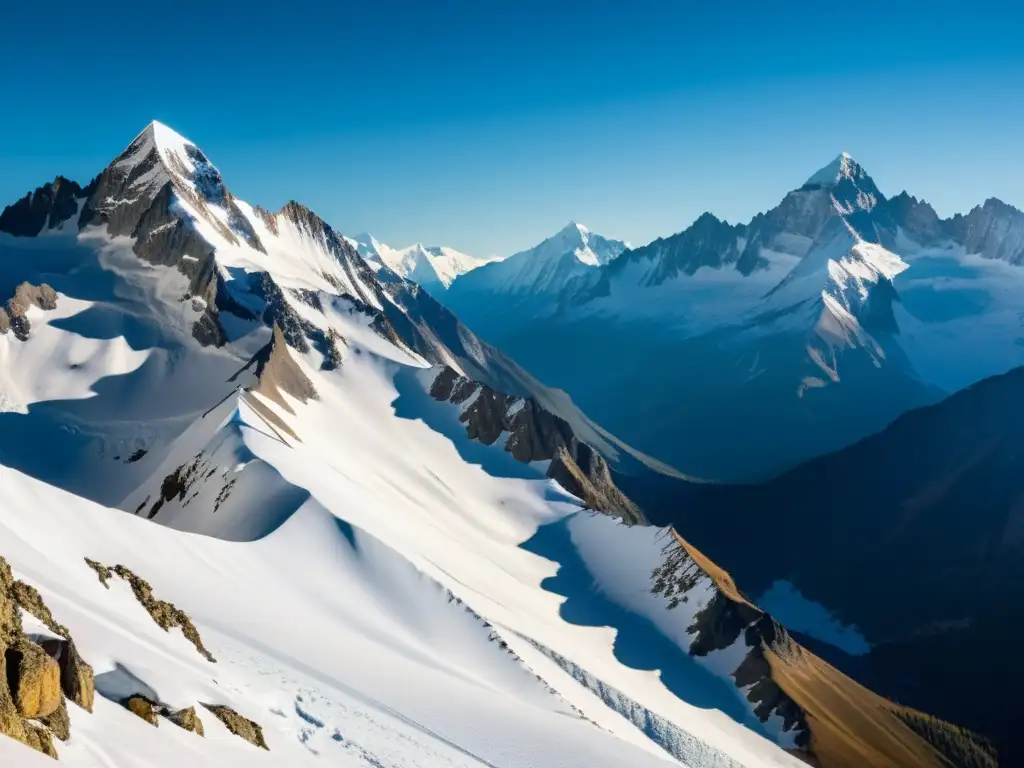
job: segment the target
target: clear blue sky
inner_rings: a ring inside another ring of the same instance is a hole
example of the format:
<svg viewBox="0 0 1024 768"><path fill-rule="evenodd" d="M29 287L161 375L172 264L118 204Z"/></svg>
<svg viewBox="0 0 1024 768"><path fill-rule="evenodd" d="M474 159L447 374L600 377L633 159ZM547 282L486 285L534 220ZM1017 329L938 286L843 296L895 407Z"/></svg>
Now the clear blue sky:
<svg viewBox="0 0 1024 768"><path fill-rule="evenodd" d="M682 229L706 209L735 222L770 206L842 150L852 152L887 194L908 188L946 214L967 209L991 195L1024 207L1024 7L1012 1L694 2L683 0L496 2L486 0L202 2L186 0L164 3L53 0L46 3L6 3L0 26L0 201L8 202L60 172L85 183L150 120L159 118L199 144L221 169L230 188L243 199L272 208L298 198L347 234L367 229L389 244L444 243L477 254L507 253L532 245L574 218L603 233L639 244Z"/></svg>

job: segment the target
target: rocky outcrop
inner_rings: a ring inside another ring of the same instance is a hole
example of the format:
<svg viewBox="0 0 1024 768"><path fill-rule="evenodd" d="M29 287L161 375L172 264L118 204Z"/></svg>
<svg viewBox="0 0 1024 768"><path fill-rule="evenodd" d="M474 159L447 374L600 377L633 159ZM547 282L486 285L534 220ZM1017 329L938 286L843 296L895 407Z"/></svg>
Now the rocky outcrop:
<svg viewBox="0 0 1024 768"><path fill-rule="evenodd" d="M317 399L318 395L311 380L306 375L292 356L285 333L277 322L273 322L272 339L252 357L229 381L236 383L244 372L249 371L255 376L256 381L251 390L277 403L288 412L294 412L283 395L284 393L303 403Z"/></svg>
<svg viewBox="0 0 1024 768"><path fill-rule="evenodd" d="M67 628L57 623L37 591L29 585L14 579L12 571L4 558L0 557L0 732L52 757L57 758L52 736L66 741L71 735L65 696L89 711L92 709L94 688L92 670L79 656ZM31 637L23 631L21 613L22 609L33 616L60 638Z"/></svg>
<svg viewBox="0 0 1024 768"><path fill-rule="evenodd" d="M262 749L269 751L260 725L244 717L230 707L204 703L201 705L208 710L219 720L235 735Z"/></svg>
<svg viewBox="0 0 1024 768"><path fill-rule="evenodd" d="M31 325L27 315L29 308L34 306L45 311L51 311L57 308L57 294L52 287L45 283L36 286L24 281L15 290L13 297L6 301L6 305L0 308L0 336L12 330L15 337L22 341L27 341L31 329Z"/></svg>
<svg viewBox="0 0 1024 768"><path fill-rule="evenodd" d="M67 628L56 621L35 588L21 581L14 581L10 592L20 607L40 621L60 639L46 638L38 640L40 646L57 661L60 667L62 689L66 697L87 711L92 711L95 696L94 673L92 667L81 657Z"/></svg>
<svg viewBox="0 0 1024 768"><path fill-rule="evenodd" d="M645 521L641 512L615 485L605 460L588 445L579 441L566 421L542 408L535 399L506 395L461 375L453 368L445 366L433 381L429 393L434 399L463 406L460 419L466 426L467 437L491 445L504 433L509 433L503 447L519 462L550 461L547 475L568 491L583 500L587 507L618 517L629 523L637 523Z"/></svg>
<svg viewBox="0 0 1024 768"><path fill-rule="evenodd" d="M904 191L883 203L884 208L893 221L909 239L923 246L931 246L940 243L948 236L946 228L931 205L923 200L919 200ZM884 243L887 248L894 250L898 247L894 231L891 240Z"/></svg>
<svg viewBox="0 0 1024 768"><path fill-rule="evenodd" d="M83 189L75 182L58 175L55 180L43 185L0 212L0 231L19 237L35 237L45 230L57 228L78 213L80 201L83 196Z"/></svg>
<svg viewBox="0 0 1024 768"><path fill-rule="evenodd" d="M136 694L128 697L122 703L123 706L142 720L155 727L159 726L157 706L153 701L144 696Z"/></svg>
<svg viewBox="0 0 1024 768"><path fill-rule="evenodd" d="M135 596L157 624L166 631L174 627L180 628L185 638L191 642L202 656L212 663L216 663L216 660L203 644L201 636L188 615L171 603L155 598L151 586L143 579L126 567L120 564L110 568L90 559L86 558L86 563L96 571L101 583L109 588L108 582L112 574L121 578L129 585Z"/></svg>
<svg viewBox="0 0 1024 768"><path fill-rule="evenodd" d="M730 266L747 275L763 261L755 254L744 258L742 234L745 228L741 225L731 225L709 213L704 213L686 230L666 238L660 238L645 246L625 253L612 270L625 269L630 262L649 260L655 265L653 270L646 275L645 282L650 285L656 285L681 274L692 275L702 267L720 268Z"/></svg>
<svg viewBox="0 0 1024 768"><path fill-rule="evenodd" d="M674 531L661 563L652 575L652 592L666 600L666 610L676 610L699 592L702 601L692 608L686 631L693 638L688 651L694 657L708 657L714 654L733 654L740 659L730 675L750 704L752 712L763 723L774 721L808 763L822 766L868 765L895 768L949 768L948 752L937 749L933 738L924 738L906 723L908 718L934 721L936 730L945 734L960 733L961 729L888 701L846 676L798 643L783 626L744 597L730 576ZM976 764L953 761L955 765Z"/></svg>
<svg viewBox="0 0 1024 768"><path fill-rule="evenodd" d="M5 652L8 676L11 687L11 694L18 711L22 717L30 719L44 718L53 714L61 704L61 680L60 669L57 662L35 643L24 638L17 644L7 648Z"/></svg>
<svg viewBox="0 0 1024 768"><path fill-rule="evenodd" d="M183 729L194 733L201 737L205 737L205 730L202 722L195 710L195 706L190 706L186 708L178 710L173 710L167 707L161 708L160 714L167 719L179 727Z"/></svg>
<svg viewBox="0 0 1024 768"><path fill-rule="evenodd" d="M946 222L946 229L958 243L962 244L968 253L981 255L986 258L1003 260L1015 265L1024 264L1024 212L995 198L989 198L983 205L975 207L966 215L958 214Z"/></svg>

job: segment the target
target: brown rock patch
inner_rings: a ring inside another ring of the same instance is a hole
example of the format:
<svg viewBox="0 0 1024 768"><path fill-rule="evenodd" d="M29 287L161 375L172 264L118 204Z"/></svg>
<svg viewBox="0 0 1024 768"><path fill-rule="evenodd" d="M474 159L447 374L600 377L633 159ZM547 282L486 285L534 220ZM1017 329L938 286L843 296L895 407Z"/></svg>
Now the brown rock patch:
<svg viewBox="0 0 1024 768"><path fill-rule="evenodd" d="M235 735L265 750L269 750L263 735L262 727L253 721L242 716L230 707L203 703L202 706L212 713Z"/></svg>

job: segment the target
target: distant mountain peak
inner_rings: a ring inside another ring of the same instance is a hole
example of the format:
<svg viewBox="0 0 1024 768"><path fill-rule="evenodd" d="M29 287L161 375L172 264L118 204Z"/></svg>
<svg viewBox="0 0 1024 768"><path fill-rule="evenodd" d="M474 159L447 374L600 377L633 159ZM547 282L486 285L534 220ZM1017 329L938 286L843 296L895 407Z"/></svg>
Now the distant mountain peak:
<svg viewBox="0 0 1024 768"><path fill-rule="evenodd" d="M571 235L578 234L581 236L585 237L590 233L587 227L573 220L571 220L558 234L567 234Z"/></svg>
<svg viewBox="0 0 1024 768"><path fill-rule="evenodd" d="M862 166L848 153L843 151L832 161L814 174L804 183L803 187L828 187L838 184L844 179L855 181L869 177Z"/></svg>

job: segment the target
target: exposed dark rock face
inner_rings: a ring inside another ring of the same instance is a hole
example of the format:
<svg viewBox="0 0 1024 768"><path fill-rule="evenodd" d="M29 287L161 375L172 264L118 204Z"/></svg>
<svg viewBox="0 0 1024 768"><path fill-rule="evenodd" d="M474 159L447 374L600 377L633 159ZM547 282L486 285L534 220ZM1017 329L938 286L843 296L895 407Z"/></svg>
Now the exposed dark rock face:
<svg viewBox="0 0 1024 768"><path fill-rule="evenodd" d="M204 707L212 713L235 735L265 750L269 750L263 735L262 726L242 716L230 707L203 703Z"/></svg>
<svg viewBox="0 0 1024 768"><path fill-rule="evenodd" d="M265 253L263 245L223 184L219 174L197 148L189 145L184 148L194 169L187 169L173 153L167 162L157 148L151 125L83 191L88 197L81 216L80 226L105 225L109 234L135 238L134 253L149 263L176 268L190 280L188 297L200 297L206 304L203 314L193 329L193 336L204 345L222 345L228 339L218 319L218 311L229 311L244 319L252 319L252 314L230 297L217 270L212 247L199 232L193 217L179 202L184 201L192 210L229 242L243 242ZM211 205L223 208L228 218L227 226L208 210Z"/></svg>
<svg viewBox="0 0 1024 768"><path fill-rule="evenodd" d="M946 227L930 204L923 200L919 200L905 191L884 202L885 211L895 224L900 227L909 238L920 245L930 246L939 243L947 237ZM896 249L895 231L890 240L884 243L890 250Z"/></svg>
<svg viewBox="0 0 1024 768"><path fill-rule="evenodd" d="M119 564L111 568L86 558L86 563L96 571L101 583L109 588L108 582L112 575L117 575L127 583L140 603L158 625L166 631L173 627L179 627L184 637L191 642L202 656L212 663L217 661L204 646L200 634L186 613L171 603L155 598L151 587L147 582L125 566Z"/></svg>
<svg viewBox="0 0 1024 768"><path fill-rule="evenodd" d="M692 655L701 657L730 647L739 642L748 648L744 659L732 674L737 686L744 690L760 722L766 722L773 714L782 717L785 731L796 729L796 744L805 750L810 744L810 729L801 708L774 682L770 665L765 657L766 650L788 655L792 653L793 642L784 629L741 596L726 575L720 575L717 584L709 564L698 561L699 555L674 538L666 547L663 563L652 574L653 583L652 592L668 600L667 610L672 610L689 599L689 593L699 585L713 585L713 595L703 608L697 611L687 631L694 638L688 651Z"/></svg>
<svg viewBox="0 0 1024 768"><path fill-rule="evenodd" d="M995 198L989 198L983 205L975 207L966 215L958 214L946 222L947 230L955 240L963 245L968 253L977 253L987 258L1003 260L1016 265L1024 264L1024 212Z"/></svg>
<svg viewBox="0 0 1024 768"><path fill-rule="evenodd" d="M253 291L263 299L262 323L271 328L279 328L285 341L291 347L303 353L310 351L310 344L325 356L325 361L336 358L337 348L332 351L333 343L331 336L300 316L289 304L284 292L267 272L251 275ZM310 291L296 293L296 298L321 312L325 311L318 296Z"/></svg>
<svg viewBox="0 0 1024 768"><path fill-rule="evenodd" d="M742 225L734 226L718 219L710 213L704 213L689 227L678 234L656 240L648 245L629 251L617 260L622 263L615 266L612 270L625 269L630 262L647 259L654 260L656 268L646 276L646 285L657 285L680 274L692 275L701 267L719 268L729 265L746 275L758 267L762 260L755 254L749 257L741 249L743 244L741 239L745 229Z"/></svg>
<svg viewBox="0 0 1024 768"><path fill-rule="evenodd" d="M517 461L526 462L550 460L548 475L568 491L583 500L587 507L618 517L629 523L644 522L643 513L615 485L605 460L588 445L578 441L567 422L545 410L533 399L509 396L466 378L446 365L432 383L430 394L434 399L460 405L472 400L463 410L460 419L466 426L468 437L488 445L493 443L505 432L510 433L504 446Z"/></svg>
<svg viewBox="0 0 1024 768"><path fill-rule="evenodd" d="M209 462L201 451L189 461L179 466L170 474L163 479L159 494L147 512L148 519L153 519L159 512L165 503L169 502L176 498L186 507L190 500L186 501L186 495L196 482L213 474L216 468L211 468ZM134 513L139 515L144 510L149 497L145 501Z"/></svg>
<svg viewBox="0 0 1024 768"><path fill-rule="evenodd" d="M0 335L12 331L19 340L24 341L28 339L31 329L31 325L26 313L32 305L47 311L55 310L57 303L57 295L51 286L45 283L38 286L23 282L16 289L13 297L8 300L5 307L0 307Z"/></svg>
<svg viewBox="0 0 1024 768"><path fill-rule="evenodd" d="M36 237L44 230L58 227L78 213L79 203L84 194L82 188L74 181L58 176L55 180L40 187L6 208L0 214L0 232L22 237Z"/></svg>

